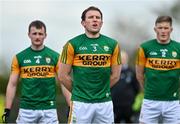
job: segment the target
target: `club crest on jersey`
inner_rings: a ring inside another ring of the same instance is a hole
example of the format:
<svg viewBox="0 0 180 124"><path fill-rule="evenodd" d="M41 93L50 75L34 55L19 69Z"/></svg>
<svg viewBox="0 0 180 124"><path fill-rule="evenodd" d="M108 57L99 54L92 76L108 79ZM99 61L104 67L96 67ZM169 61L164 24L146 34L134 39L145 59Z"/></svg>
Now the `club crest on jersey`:
<svg viewBox="0 0 180 124"><path fill-rule="evenodd" d="M177 52L173 51L172 52L172 56L175 57L177 56Z"/></svg>
<svg viewBox="0 0 180 124"><path fill-rule="evenodd" d="M47 57L44 59L46 59L46 63L48 63L48 65L51 61L51 58Z"/></svg>
<svg viewBox="0 0 180 124"><path fill-rule="evenodd" d="M104 50L107 51L109 51L109 47L108 46L104 46Z"/></svg>

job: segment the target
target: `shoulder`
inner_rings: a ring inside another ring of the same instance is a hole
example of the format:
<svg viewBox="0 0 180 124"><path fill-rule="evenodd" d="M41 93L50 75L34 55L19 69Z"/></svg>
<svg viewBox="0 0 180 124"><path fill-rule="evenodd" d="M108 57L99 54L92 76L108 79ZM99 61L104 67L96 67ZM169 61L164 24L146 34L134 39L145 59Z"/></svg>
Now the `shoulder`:
<svg viewBox="0 0 180 124"><path fill-rule="evenodd" d="M180 42L174 41L176 40L171 40L171 44L170 42L171 48L170 46L171 49L176 51L176 53L177 51L179 55L180 53Z"/></svg>
<svg viewBox="0 0 180 124"><path fill-rule="evenodd" d="M77 36L76 36L69 40L69 43L73 44L77 43L81 41L85 38L85 34L81 34Z"/></svg>
<svg viewBox="0 0 180 124"><path fill-rule="evenodd" d="M143 48L147 48L152 45L153 45L158 41L155 39L150 39L152 40L144 41L140 46Z"/></svg>
<svg viewBox="0 0 180 124"><path fill-rule="evenodd" d="M52 49L46 46L45 45L45 50L51 53L51 54L58 55L59 55L59 53Z"/></svg>
<svg viewBox="0 0 180 124"><path fill-rule="evenodd" d="M171 42L172 44L180 46L180 42L173 40L171 40Z"/></svg>
<svg viewBox="0 0 180 124"><path fill-rule="evenodd" d="M103 44L106 46L110 47L114 49L117 47L118 43L115 39L112 38L101 34L101 37L100 38Z"/></svg>
<svg viewBox="0 0 180 124"><path fill-rule="evenodd" d="M102 39L107 41L108 42L115 43L116 45L117 41L116 40L112 38L102 34L101 33L101 37Z"/></svg>
<svg viewBox="0 0 180 124"><path fill-rule="evenodd" d="M45 51L45 56L51 58L52 59L56 62L57 62L60 55L60 54L55 51L52 49L46 46L45 45L44 53Z"/></svg>
<svg viewBox="0 0 180 124"><path fill-rule="evenodd" d="M30 47L29 47L25 49L16 54L16 56L23 56L28 53L29 53L30 49Z"/></svg>

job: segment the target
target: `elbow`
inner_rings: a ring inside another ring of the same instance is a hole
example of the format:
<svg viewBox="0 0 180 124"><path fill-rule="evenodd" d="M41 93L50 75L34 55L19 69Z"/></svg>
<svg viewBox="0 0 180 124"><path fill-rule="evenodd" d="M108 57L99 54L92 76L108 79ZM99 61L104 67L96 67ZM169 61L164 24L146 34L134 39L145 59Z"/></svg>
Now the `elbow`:
<svg viewBox="0 0 180 124"><path fill-rule="evenodd" d="M118 75L114 77L114 80L115 84L119 81L120 77L119 75Z"/></svg>
<svg viewBox="0 0 180 124"><path fill-rule="evenodd" d="M139 76L140 75L136 74L136 79L139 80Z"/></svg>
<svg viewBox="0 0 180 124"><path fill-rule="evenodd" d="M60 73L58 75L58 80L59 82L63 82L63 75L64 74Z"/></svg>
<svg viewBox="0 0 180 124"><path fill-rule="evenodd" d="M58 78L59 82L63 82L63 76L59 75Z"/></svg>
<svg viewBox="0 0 180 124"><path fill-rule="evenodd" d="M136 74L136 79L139 81L143 79L143 76L139 74Z"/></svg>
<svg viewBox="0 0 180 124"><path fill-rule="evenodd" d="M141 80L140 76L136 75L136 78L139 83Z"/></svg>

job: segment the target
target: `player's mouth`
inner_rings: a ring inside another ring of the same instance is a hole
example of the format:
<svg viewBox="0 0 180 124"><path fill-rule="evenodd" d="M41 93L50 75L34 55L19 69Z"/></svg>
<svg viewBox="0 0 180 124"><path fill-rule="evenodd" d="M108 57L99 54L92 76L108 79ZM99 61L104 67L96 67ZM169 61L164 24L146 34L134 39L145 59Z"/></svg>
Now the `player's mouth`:
<svg viewBox="0 0 180 124"><path fill-rule="evenodd" d="M40 42L40 40L38 39L34 40L37 42Z"/></svg>
<svg viewBox="0 0 180 124"><path fill-rule="evenodd" d="M98 24L93 24L92 27L94 28L98 28Z"/></svg>
<svg viewBox="0 0 180 124"><path fill-rule="evenodd" d="M161 35L162 38L166 38L168 36L166 35Z"/></svg>

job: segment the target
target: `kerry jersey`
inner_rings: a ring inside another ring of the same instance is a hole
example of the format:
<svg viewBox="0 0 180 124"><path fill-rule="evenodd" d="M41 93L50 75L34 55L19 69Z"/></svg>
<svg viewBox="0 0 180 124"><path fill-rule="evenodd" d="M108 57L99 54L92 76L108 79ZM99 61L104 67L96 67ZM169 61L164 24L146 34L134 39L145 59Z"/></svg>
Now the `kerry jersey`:
<svg viewBox="0 0 180 124"><path fill-rule="evenodd" d="M178 100L179 96L180 80L180 43L177 42L172 40L167 44L159 44L156 39L154 39L147 42L143 43L139 49L136 64L140 65L145 67L144 73L145 71L145 82L144 80L145 86L145 94L144 98L146 99L155 100L166 100L164 101Z"/></svg>
<svg viewBox="0 0 180 124"><path fill-rule="evenodd" d="M42 50L39 51L35 51L30 47L17 54L13 59L11 70L12 70L12 73L16 73L20 75L21 81L20 79L21 85L21 93L20 104L20 108L37 110L50 109L55 108L56 106L55 100L56 94L56 83L55 76L58 68L57 63L58 65L58 60L59 54L45 46Z"/></svg>
<svg viewBox="0 0 180 124"><path fill-rule="evenodd" d="M114 40L110 38L103 35L101 35L97 38L89 38L84 34L82 34L72 39L64 46L60 61L63 63L72 65L73 74L72 89L72 100L74 101L89 102L98 102L109 101L111 100L110 89L110 82L111 66L114 65L119 65L120 63L120 54L119 47L118 43Z"/></svg>

